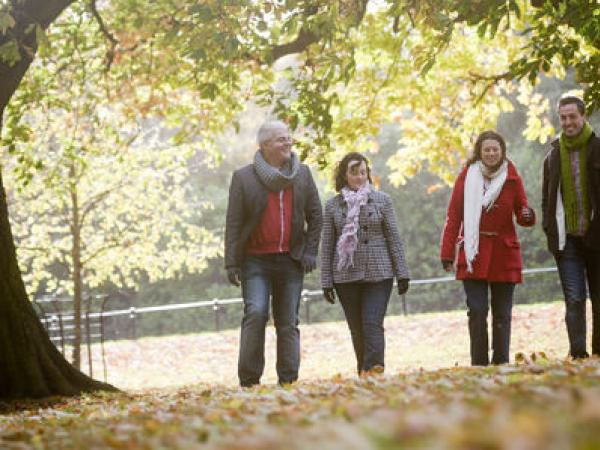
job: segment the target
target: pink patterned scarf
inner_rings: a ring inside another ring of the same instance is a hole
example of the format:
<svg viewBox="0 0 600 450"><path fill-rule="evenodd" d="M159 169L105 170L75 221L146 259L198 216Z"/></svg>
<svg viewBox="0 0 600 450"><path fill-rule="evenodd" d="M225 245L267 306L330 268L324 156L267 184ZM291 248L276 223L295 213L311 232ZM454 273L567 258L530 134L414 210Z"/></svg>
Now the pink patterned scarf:
<svg viewBox="0 0 600 450"><path fill-rule="evenodd" d="M368 182L356 191L352 190L347 187L342 188L341 194L347 205L347 209L346 222L342 230L342 233L337 242L336 248L339 258L337 267L338 271L345 269L353 265L353 256L358 244L358 239L357 234L359 226L359 221L360 207L367 203L369 193L371 192L371 187Z"/></svg>

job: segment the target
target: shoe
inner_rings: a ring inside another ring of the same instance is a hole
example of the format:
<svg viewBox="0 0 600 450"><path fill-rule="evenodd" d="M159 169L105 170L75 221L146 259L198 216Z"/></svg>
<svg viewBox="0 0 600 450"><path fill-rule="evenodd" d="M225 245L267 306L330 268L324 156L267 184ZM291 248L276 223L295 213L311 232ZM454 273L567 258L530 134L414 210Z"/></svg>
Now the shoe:
<svg viewBox="0 0 600 450"><path fill-rule="evenodd" d="M260 384L260 382L258 381L240 381L240 386L244 388L252 388L252 387Z"/></svg>
<svg viewBox="0 0 600 450"><path fill-rule="evenodd" d="M371 369L361 371L359 376L361 377L359 378L365 378L382 375L384 372L384 366L380 365L376 365L372 367L371 368Z"/></svg>
<svg viewBox="0 0 600 450"><path fill-rule="evenodd" d="M581 360L589 358L589 354L586 352L578 354L573 354L571 355L573 360Z"/></svg>

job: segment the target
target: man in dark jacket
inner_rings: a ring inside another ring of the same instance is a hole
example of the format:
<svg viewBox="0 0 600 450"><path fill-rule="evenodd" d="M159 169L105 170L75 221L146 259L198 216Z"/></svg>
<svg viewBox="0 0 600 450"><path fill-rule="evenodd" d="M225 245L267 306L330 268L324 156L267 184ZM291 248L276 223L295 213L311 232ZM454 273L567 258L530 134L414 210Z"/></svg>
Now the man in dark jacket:
<svg viewBox="0 0 600 450"><path fill-rule="evenodd" d="M592 353L600 356L600 139L595 134L586 119L584 102L578 97L564 95L559 102L558 109L562 133L552 144L552 148L544 160L543 183L543 227L547 237L548 247L555 257L566 304L565 318L570 346L570 355L576 359L588 357L586 349L586 277L593 311Z"/></svg>
<svg viewBox="0 0 600 450"><path fill-rule="evenodd" d="M234 172L230 186L225 235L225 264L229 281L238 287L241 283L244 303L244 315L242 319L238 371L241 386L248 387L259 383L264 369L264 350L265 328L269 315L269 300L272 295L272 308L277 337L277 372L280 385L297 381L300 358L298 312L304 274L315 269L322 222L322 211L318 192L308 167L300 163L295 153L291 152L292 140L287 125L278 120L261 125L257 137L259 148L252 163Z"/></svg>

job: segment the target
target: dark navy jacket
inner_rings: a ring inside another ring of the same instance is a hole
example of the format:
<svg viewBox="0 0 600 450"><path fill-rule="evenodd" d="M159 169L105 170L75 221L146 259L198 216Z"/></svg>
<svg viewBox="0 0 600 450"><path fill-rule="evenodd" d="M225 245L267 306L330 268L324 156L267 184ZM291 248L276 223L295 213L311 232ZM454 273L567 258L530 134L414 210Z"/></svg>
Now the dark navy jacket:
<svg viewBox="0 0 600 450"><path fill-rule="evenodd" d="M560 157L559 140L552 141L552 148L545 158L543 166L543 192L542 199L543 221L543 229L546 234L549 251L556 255L558 251L558 225L556 219L556 203L561 171L560 164ZM588 143L587 159L588 191L592 218L588 229L584 237L585 244L590 248L600 251L600 139L593 133Z"/></svg>

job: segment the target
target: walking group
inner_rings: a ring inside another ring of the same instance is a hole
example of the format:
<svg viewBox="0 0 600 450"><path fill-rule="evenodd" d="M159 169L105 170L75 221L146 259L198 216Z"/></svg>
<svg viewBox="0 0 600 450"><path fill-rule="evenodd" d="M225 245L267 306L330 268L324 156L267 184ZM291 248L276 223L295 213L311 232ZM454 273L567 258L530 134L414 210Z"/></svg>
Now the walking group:
<svg viewBox="0 0 600 450"><path fill-rule="evenodd" d="M409 290L409 271L391 197L373 186L368 158L358 152L347 153L335 166L335 196L326 202L324 211L311 173L292 150L290 131L284 122L274 121L263 124L257 134L258 147L253 163L234 172L230 186L225 235L225 265L230 283L241 287L244 304L238 366L240 385L247 388L260 383L264 368L265 329L271 308L277 339L277 374L280 385L297 381L300 361L298 314L304 275L316 269L319 241L321 245L320 270L324 298L332 304L339 298L349 328L360 376L384 372L384 318L394 283L400 296ZM522 180L512 162L508 159L505 139L495 131L485 131L477 137L472 155L455 181L441 238L441 266L462 281L466 297L472 366L490 364L487 317L490 304L492 315L491 364L509 363L511 316L515 285L522 282L522 259L514 222L529 228L537 222L533 208L529 207ZM587 121L584 102L576 96L562 96L557 107L562 130L546 156L543 167L542 223L549 249L556 261L566 306L565 317L572 359L586 358L586 298L590 295L592 306L592 354L600 356L600 141Z"/></svg>

